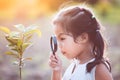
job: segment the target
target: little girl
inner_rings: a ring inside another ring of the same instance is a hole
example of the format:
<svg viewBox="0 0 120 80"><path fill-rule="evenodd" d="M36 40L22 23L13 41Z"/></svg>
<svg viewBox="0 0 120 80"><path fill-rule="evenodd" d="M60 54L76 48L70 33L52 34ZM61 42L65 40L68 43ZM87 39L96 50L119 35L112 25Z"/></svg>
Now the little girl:
<svg viewBox="0 0 120 80"><path fill-rule="evenodd" d="M94 16L89 9L83 7L73 6L75 7L70 7L66 9L61 10L57 15L53 21L54 29L54 30L58 43L61 53L67 58L72 61L71 65L69 66L62 78L62 63L60 59L57 54L53 55L53 54L50 55L49 64L52 69L53 69L52 74L52 80L112 80L111 69L109 62L103 57L105 45L104 41L100 32L100 25Z"/></svg>

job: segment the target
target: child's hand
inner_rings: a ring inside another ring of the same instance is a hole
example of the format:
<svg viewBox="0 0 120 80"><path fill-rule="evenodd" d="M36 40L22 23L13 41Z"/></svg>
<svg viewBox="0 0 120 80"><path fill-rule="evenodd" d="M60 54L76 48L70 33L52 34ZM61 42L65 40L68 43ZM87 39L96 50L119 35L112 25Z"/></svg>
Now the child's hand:
<svg viewBox="0 0 120 80"><path fill-rule="evenodd" d="M54 70L61 70L62 68L62 62L57 55L56 53L56 55L50 54L49 62L49 66Z"/></svg>

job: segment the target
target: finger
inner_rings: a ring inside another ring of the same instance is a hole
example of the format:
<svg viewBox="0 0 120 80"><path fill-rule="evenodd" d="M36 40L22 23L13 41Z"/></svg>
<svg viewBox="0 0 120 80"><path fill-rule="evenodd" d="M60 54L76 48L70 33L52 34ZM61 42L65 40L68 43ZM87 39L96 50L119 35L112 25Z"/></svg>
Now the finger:
<svg viewBox="0 0 120 80"><path fill-rule="evenodd" d="M53 57L54 56L51 52L49 56L49 57Z"/></svg>
<svg viewBox="0 0 120 80"><path fill-rule="evenodd" d="M50 58L52 60L56 60L58 59L54 56L56 55L51 55Z"/></svg>
<svg viewBox="0 0 120 80"><path fill-rule="evenodd" d="M48 61L51 65L52 64L56 63L57 64L59 62L54 59L52 61L51 59Z"/></svg>
<svg viewBox="0 0 120 80"><path fill-rule="evenodd" d="M53 68L57 66L58 64L54 62L49 62L49 66Z"/></svg>
<svg viewBox="0 0 120 80"><path fill-rule="evenodd" d="M50 56L50 59L56 59L57 60L55 56Z"/></svg>
<svg viewBox="0 0 120 80"><path fill-rule="evenodd" d="M54 63L58 64L58 60L54 59L49 59L49 63L54 64Z"/></svg>
<svg viewBox="0 0 120 80"><path fill-rule="evenodd" d="M50 57L51 59L51 57L55 58L55 55L54 54L50 54L49 58Z"/></svg>
<svg viewBox="0 0 120 80"><path fill-rule="evenodd" d="M52 57L51 62L55 62L58 63L58 60L57 60L53 58Z"/></svg>

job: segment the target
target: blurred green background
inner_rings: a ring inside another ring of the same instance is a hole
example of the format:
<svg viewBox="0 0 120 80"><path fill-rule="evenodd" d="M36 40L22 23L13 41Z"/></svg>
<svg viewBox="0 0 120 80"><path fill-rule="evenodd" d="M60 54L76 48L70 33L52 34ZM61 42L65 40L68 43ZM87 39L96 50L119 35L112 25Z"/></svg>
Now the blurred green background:
<svg viewBox="0 0 120 80"><path fill-rule="evenodd" d="M105 28L103 32L104 35L106 39L108 45L107 52L106 52L111 64L112 68L112 73L114 80L120 80L120 63L119 65L120 57L120 36L119 38L120 32L120 0L0 0L0 27L3 26L4 26L10 29L11 30L17 30L12 26L18 24L22 24L26 26L26 27L32 25L38 25L42 33L42 35L41 37L37 37L35 34L32 40L31 40L34 44L25 51L24 56L27 57L31 57L33 58L32 61L27 61L25 66L24 67L22 72L23 80L50 80L51 72L51 70L48 64L49 54L51 50L50 51L49 39L50 37L53 33L51 22L54 15L58 10L65 6L76 5L74 4L81 5L86 5L92 8L95 15L99 20L101 23ZM10 49L6 48L7 42L4 37L3 32L0 32L0 80L19 80L18 69L19 68L11 63L15 60L13 57L3 54ZM64 57L60 54L59 50L58 49L58 53L62 59L63 63L64 71L70 62Z"/></svg>

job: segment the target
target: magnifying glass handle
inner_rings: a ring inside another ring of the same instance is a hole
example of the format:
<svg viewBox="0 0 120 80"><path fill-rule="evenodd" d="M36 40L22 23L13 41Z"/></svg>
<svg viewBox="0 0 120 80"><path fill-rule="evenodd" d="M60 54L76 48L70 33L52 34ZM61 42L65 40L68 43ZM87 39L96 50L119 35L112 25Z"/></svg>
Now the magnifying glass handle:
<svg viewBox="0 0 120 80"><path fill-rule="evenodd" d="M53 55L55 55L55 52L53 52Z"/></svg>

